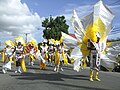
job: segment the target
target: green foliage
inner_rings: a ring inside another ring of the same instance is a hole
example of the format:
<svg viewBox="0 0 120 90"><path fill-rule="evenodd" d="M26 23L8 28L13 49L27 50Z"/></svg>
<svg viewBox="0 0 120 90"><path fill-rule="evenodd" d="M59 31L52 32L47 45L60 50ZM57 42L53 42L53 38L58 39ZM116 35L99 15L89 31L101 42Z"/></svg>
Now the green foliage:
<svg viewBox="0 0 120 90"><path fill-rule="evenodd" d="M46 28L43 30L43 37L47 39L51 39L52 38L56 40L60 40L61 36L61 31L68 34L68 29L69 27L66 23L65 17L63 16L57 16L54 20L54 17L53 19L51 15L49 18L45 18L45 19L42 23L42 27Z"/></svg>

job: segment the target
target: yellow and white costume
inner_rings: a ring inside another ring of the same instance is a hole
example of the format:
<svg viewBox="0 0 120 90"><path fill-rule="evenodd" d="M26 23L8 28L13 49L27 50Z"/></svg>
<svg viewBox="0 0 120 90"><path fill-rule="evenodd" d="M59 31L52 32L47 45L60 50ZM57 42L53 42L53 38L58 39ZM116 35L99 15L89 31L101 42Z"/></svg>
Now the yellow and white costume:
<svg viewBox="0 0 120 90"><path fill-rule="evenodd" d="M53 57L55 56L54 53L55 49L54 48L54 44L55 40L53 39L49 39L48 54L48 65L51 65L51 67L53 63L55 58Z"/></svg>
<svg viewBox="0 0 120 90"><path fill-rule="evenodd" d="M14 48L15 57L16 61L16 67L17 71L16 69L15 73L20 72L18 73L22 73L21 68L22 66L23 71L26 72L26 68L24 58L25 60L25 56L24 49L25 43L24 39L20 36L19 35L16 39L15 37L15 42L16 46Z"/></svg>
<svg viewBox="0 0 120 90"><path fill-rule="evenodd" d="M87 47L88 39L91 41L93 42L91 43L95 43L97 42L97 38L96 33L99 32L101 36L99 43L100 43L100 56L101 58L101 53L103 53L105 49L106 45L106 40L108 39L106 39L108 34L111 30L111 24L114 17L113 13L109 10L109 8L101 1L103 0L101 0L95 4L94 7L94 12L93 12L89 15L82 19L79 19L76 12L75 11L74 9L74 13L71 20L72 26L74 27L75 35L77 39L77 40L70 39L75 42L74 43L74 45L73 43L73 42L68 41L69 45L72 44L72 45L76 46L75 45L80 47L80 52L82 52L82 57L83 59L87 57L88 55L89 57L89 51ZM95 75L94 79L100 81L100 79L98 77L98 71L95 71ZM93 71L90 70L90 81L93 81Z"/></svg>
<svg viewBox="0 0 120 90"><path fill-rule="evenodd" d="M62 65L63 67L63 61L64 63L64 64L68 64L68 62L67 58L64 53L64 47L62 43L61 45L59 40L58 42L57 39L55 45L56 45L55 52L55 66L54 71L60 72L59 71L59 67L62 72L63 70Z"/></svg>
<svg viewBox="0 0 120 90"><path fill-rule="evenodd" d="M42 50L41 51L41 55L44 60L46 60L48 59L48 54L47 56L48 50L47 52L48 47L46 43L47 43L47 40L46 40L42 43L45 45L41 46ZM43 63L43 60L40 60L40 69L46 69L46 65L44 61Z"/></svg>
<svg viewBox="0 0 120 90"><path fill-rule="evenodd" d="M28 54L30 61L29 60L29 65L32 65L33 67L34 61L36 58L36 54L38 50L38 47L35 41L36 40L30 40L32 41L28 42L25 48L25 52Z"/></svg>
<svg viewBox="0 0 120 90"><path fill-rule="evenodd" d="M94 12L93 12L89 15L85 17L86 18L80 20L77 15L75 11L74 10L74 14L71 21L73 26L75 29L75 34L77 38L81 44L80 46L81 50L82 53L84 57L88 56L89 54L89 49L88 51L87 46L88 38L93 44L97 42L97 38L96 33L99 32L101 36L100 40L99 42L101 46L100 47L99 54L101 54L104 50L106 48L102 48L104 47L106 43L105 43L107 39L106 38L108 34L111 30L111 24L114 17L113 13L109 10L109 8L101 1L103 0L101 0L95 4L94 7ZM90 70L90 81L93 81L93 70ZM95 71L95 75L94 79L100 81L100 79L98 79L98 71ZM96 49L98 48L94 45Z"/></svg>
<svg viewBox="0 0 120 90"><path fill-rule="evenodd" d="M3 70L2 68L3 73L6 73L8 69L11 70L11 65L13 57L13 45L14 45L11 40L8 40L6 41L5 42L6 47L3 51L4 55L2 56L6 58L3 59L6 59L2 61L4 61ZM6 64L7 59L8 61Z"/></svg>

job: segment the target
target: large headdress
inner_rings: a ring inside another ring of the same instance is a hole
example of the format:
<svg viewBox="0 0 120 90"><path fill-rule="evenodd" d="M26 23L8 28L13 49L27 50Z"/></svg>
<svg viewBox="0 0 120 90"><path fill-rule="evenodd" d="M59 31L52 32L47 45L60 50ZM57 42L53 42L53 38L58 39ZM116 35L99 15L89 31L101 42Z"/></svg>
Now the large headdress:
<svg viewBox="0 0 120 90"><path fill-rule="evenodd" d="M55 40L53 39L49 39L49 44L53 44L52 45L55 43Z"/></svg>
<svg viewBox="0 0 120 90"><path fill-rule="evenodd" d="M43 39L43 43L47 43L47 39Z"/></svg>
<svg viewBox="0 0 120 90"><path fill-rule="evenodd" d="M60 45L60 41L56 40L55 43L55 45Z"/></svg>
<svg viewBox="0 0 120 90"><path fill-rule="evenodd" d="M5 45L7 45L11 47L14 46L13 42L11 40L7 40L6 42L5 40Z"/></svg>
<svg viewBox="0 0 120 90"><path fill-rule="evenodd" d="M15 43L17 46L19 42L23 45L25 46L25 39L24 41L23 37L19 36L16 38L15 39Z"/></svg>

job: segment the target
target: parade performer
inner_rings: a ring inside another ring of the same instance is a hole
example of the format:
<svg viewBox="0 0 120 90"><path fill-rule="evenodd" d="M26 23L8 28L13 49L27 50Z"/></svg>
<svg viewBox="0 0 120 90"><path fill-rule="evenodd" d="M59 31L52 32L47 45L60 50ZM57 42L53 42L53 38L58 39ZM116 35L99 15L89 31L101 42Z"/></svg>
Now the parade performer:
<svg viewBox="0 0 120 90"><path fill-rule="evenodd" d="M34 65L34 61L36 58L36 52L38 51L38 47L34 40L30 40L32 41L28 42L25 49L26 53L28 53L29 59L30 59L29 64L29 65L33 66Z"/></svg>
<svg viewBox="0 0 120 90"><path fill-rule="evenodd" d="M46 60L42 57L41 52L39 49L36 53L36 59L45 64L46 62Z"/></svg>
<svg viewBox="0 0 120 90"><path fill-rule="evenodd" d="M52 67L54 60L54 51L55 53L54 44L54 39L50 39L49 41L48 52L48 65L51 65Z"/></svg>
<svg viewBox="0 0 120 90"><path fill-rule="evenodd" d="M16 67L17 71L16 69L15 73L22 73L21 68L22 66L23 71L26 72L26 68L24 59L25 57L24 49L25 43L24 39L20 36L16 38L15 37L15 42L16 46L14 48L15 57L16 61Z"/></svg>
<svg viewBox="0 0 120 90"><path fill-rule="evenodd" d="M60 44L60 41L56 41L55 46L56 44L55 55L55 66L54 71L55 71L59 72L59 68L62 72L63 70L63 68L62 68L64 61L65 63L63 55L64 50L63 43Z"/></svg>
<svg viewBox="0 0 120 90"><path fill-rule="evenodd" d="M47 60L48 58L48 54L46 53L48 53L47 49L48 51L47 41L48 40L44 39L43 44L41 47L42 48L41 53L42 56L44 60ZM40 62L40 69L46 69L46 65L43 61L42 59Z"/></svg>
<svg viewBox="0 0 120 90"><path fill-rule="evenodd" d="M84 18L83 19L79 19L76 12L75 11L74 9L74 13L71 20L72 25L74 28L75 33L76 37L79 42L80 50L82 53L83 57L85 57L89 56L89 51L91 54L91 50L88 49L87 46L88 41L90 41L94 43L92 44L96 43L98 39L96 35L97 32L99 32L101 37L99 41L100 45L100 54L103 53L104 49L105 51L106 45L107 37L111 30L111 27L112 21L114 17L113 13L109 10L109 8L101 1L103 0L101 0L95 4L94 7L94 11L90 14ZM91 78L91 69L90 72L90 81L94 81ZM97 44L93 45L95 46ZM98 81L100 81L99 78ZM96 46L95 48L97 49ZM101 54L100 57L101 59ZM103 58L102 60L104 60Z"/></svg>
<svg viewBox="0 0 120 90"><path fill-rule="evenodd" d="M55 43L55 66L54 71L57 71L58 72L60 61L60 57L59 59L60 55L58 51L59 50L59 46L60 42L56 40Z"/></svg>
<svg viewBox="0 0 120 90"><path fill-rule="evenodd" d="M7 73L8 68L10 71L11 69L11 64L13 61L12 62L13 56L13 49L14 51L13 47L14 45L11 40L9 40L5 41L5 43L6 47L4 48L3 53L5 54L4 58L5 56L4 65L2 66L3 68L2 69L3 73ZM6 62L7 62L7 63L6 64Z"/></svg>
<svg viewBox="0 0 120 90"><path fill-rule="evenodd" d="M97 32L96 36L97 34L97 42L95 43L88 39L88 43L87 47L90 51L90 81L93 81L93 74L94 76L94 80L101 81L98 77L100 66L100 60L101 62L100 57L100 51L101 53L100 48L100 43L99 45L100 37L100 36Z"/></svg>

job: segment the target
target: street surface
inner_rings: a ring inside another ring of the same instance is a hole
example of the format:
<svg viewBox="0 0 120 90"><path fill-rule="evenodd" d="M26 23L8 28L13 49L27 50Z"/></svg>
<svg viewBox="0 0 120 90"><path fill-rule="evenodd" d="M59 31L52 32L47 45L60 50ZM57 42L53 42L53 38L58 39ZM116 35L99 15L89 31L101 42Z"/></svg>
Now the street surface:
<svg viewBox="0 0 120 90"><path fill-rule="evenodd" d="M35 67L29 66L27 64L27 72L25 73L20 74L18 73L14 73L15 69L15 67L16 66L12 65L12 70L7 73L8 74L3 74L1 68L2 70L2 64L4 64L0 62L0 90L120 90L120 73L114 72L106 72L100 71L100 75L99 75L101 79L101 82L96 81L92 82L89 81L89 68L87 68L83 70L80 72L73 71L73 70L72 66L64 66L64 72L60 71L59 73L53 71L53 67L49 66L45 69L47 70L40 70L38 65L37 63L33 66Z"/></svg>

